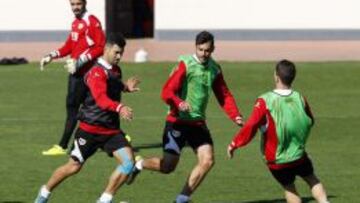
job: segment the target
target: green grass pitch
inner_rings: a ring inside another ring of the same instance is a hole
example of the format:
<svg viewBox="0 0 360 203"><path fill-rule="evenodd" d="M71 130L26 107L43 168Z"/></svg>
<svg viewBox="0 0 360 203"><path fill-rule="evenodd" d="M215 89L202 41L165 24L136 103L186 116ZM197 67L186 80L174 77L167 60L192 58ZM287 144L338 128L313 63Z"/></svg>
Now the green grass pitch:
<svg viewBox="0 0 360 203"><path fill-rule="evenodd" d="M11 202L32 202L36 196L40 186L45 183L55 168L67 161L67 157L47 157L41 155L41 151L58 142L63 129L67 75L60 62L49 65L44 72L40 72L37 64L14 66L0 66L0 203ZM359 191L360 181L360 129L360 62L325 62L323 63L297 63L298 74L293 88L302 92L309 101L316 119L316 123L309 140L307 150L313 161L317 173L327 189L331 202L342 203L360 203ZM207 111L208 122L215 144L216 165L193 197L195 203L268 203L283 202L283 194L281 188L272 178L261 158L259 147L259 136L246 148L237 152L233 160L226 159L226 147L238 129L226 116L218 106L213 95ZM135 94L124 94L123 101L134 109L134 121L122 123L123 129L133 136L133 145L139 149L139 153L145 157L163 154L159 146L167 107L160 99L160 91L174 63L160 63L128 64L122 64L125 79L134 74L142 78L141 91ZM132 203L168 203L173 201L183 185L185 179L196 160L190 148L185 148L176 171L169 176L147 171L141 174L133 185L122 187L116 196L115 202L127 200ZM244 116L249 116L255 98L262 93L273 88L273 62L260 62L238 63L222 62L223 70L228 86L232 91ZM89 159L80 173L65 182L55 190L50 202L61 203L66 202L85 203L94 202L102 191L112 170L116 165L114 159L108 158L103 152L99 152ZM311 197L311 193L303 182L298 180L299 191L304 198L304 202L315 202Z"/></svg>

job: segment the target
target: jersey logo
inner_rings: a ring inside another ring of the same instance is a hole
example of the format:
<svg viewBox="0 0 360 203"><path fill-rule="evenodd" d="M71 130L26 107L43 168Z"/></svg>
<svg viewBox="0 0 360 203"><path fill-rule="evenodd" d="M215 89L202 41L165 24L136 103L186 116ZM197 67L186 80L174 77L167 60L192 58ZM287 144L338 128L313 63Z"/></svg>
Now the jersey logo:
<svg viewBox="0 0 360 203"><path fill-rule="evenodd" d="M80 23L79 22L78 29L81 30L84 26L84 24Z"/></svg>
<svg viewBox="0 0 360 203"><path fill-rule="evenodd" d="M82 138L79 138L78 142L80 143L78 144L82 146L86 144L86 140Z"/></svg>

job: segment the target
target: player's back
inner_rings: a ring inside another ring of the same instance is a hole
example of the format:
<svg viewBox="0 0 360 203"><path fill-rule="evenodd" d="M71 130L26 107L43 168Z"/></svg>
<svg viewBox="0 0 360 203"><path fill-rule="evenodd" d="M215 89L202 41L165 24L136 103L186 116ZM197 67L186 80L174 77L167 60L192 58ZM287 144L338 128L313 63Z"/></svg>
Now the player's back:
<svg viewBox="0 0 360 203"><path fill-rule="evenodd" d="M307 114L305 110L305 103L303 98L300 93L296 91L292 91L289 95L281 95L276 93L272 91L265 94L260 97L265 100L267 108L274 122L276 128L276 132L278 141L277 153L277 161L282 162L286 162L292 159L296 159L302 156L305 150L305 145L311 129L312 122L311 118Z"/></svg>

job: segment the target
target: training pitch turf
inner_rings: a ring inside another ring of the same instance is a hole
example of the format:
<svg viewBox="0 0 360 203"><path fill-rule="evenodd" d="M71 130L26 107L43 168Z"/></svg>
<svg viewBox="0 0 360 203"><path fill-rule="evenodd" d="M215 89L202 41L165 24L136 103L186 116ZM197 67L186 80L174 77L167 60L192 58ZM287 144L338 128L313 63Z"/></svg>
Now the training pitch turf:
<svg viewBox="0 0 360 203"><path fill-rule="evenodd" d="M14 66L0 66L0 203L11 202L15 203L32 202L36 196L40 185L45 183L55 168L67 161L68 157L42 157L41 152L59 141L62 132L65 113L65 99L67 80L67 74L60 63L53 63L43 72L39 71L37 64ZM317 173L327 189L331 202L340 203L360 203L359 191L360 183L360 149L359 129L360 119L360 62L333 62L331 63L297 63L298 73L294 88L300 91L307 97L317 121L309 140L307 150L313 161ZM259 136L246 148L237 152L233 160L226 159L226 147L238 128L226 116L217 105L213 95L207 113L209 126L215 143L216 164L206 179L193 196L194 203L268 203L283 202L283 194L281 188L272 178L261 158L259 147ZM134 120L130 122L123 122L121 127L133 137L133 146L145 157L163 154L160 146L163 125L167 108L160 99L160 91L174 63L147 63L145 64L123 64L124 78L137 74L142 80L141 92L123 95L124 102L134 109ZM195 163L195 157L189 148L185 148L176 171L169 176L147 171L141 174L133 185L122 187L113 202L126 201L133 203L168 203L173 200L182 187L190 169ZM112 170L116 167L115 160L108 158L103 152L99 152L90 159L80 173L65 182L55 190L50 202L65 203L93 203L102 191ZM265 63L236 63L222 62L225 78L236 99L239 106L245 116L249 116L255 97L273 88L273 62ZM299 191L306 202L314 202L308 189L302 181L298 180Z"/></svg>

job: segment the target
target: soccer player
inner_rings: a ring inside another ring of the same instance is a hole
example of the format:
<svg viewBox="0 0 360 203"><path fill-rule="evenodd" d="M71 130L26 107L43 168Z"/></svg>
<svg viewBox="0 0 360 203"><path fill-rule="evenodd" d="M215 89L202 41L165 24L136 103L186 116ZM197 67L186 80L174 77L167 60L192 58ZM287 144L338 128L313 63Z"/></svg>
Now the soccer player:
<svg viewBox="0 0 360 203"><path fill-rule="evenodd" d="M195 49L195 54L192 55L180 56L178 64L164 86L162 92L162 100L171 107L166 122L163 134L163 157L155 157L137 161L133 172L130 176L127 183L130 184L138 173L144 168L150 170L157 171L166 174L173 172L178 164L182 149L187 142L197 155L198 162L191 172L181 192L176 198L176 203L184 203L190 201L190 197L203 180L214 164L214 158L213 141L205 120L205 113L211 90L213 91L220 105L231 119L238 125L242 125L242 117L238 109L234 99L226 84L220 67L211 56L215 48L213 35L207 31L203 31L196 36Z"/></svg>
<svg viewBox="0 0 360 203"><path fill-rule="evenodd" d="M124 51L125 41L123 37L118 35L110 35L107 39L103 57L99 58L96 63L85 76L85 83L87 88L85 101L79 111L79 118L80 122L76 134L69 161L55 170L46 185L42 186L35 203L43 203L47 202L52 191L64 180L80 171L86 160L90 157L100 148L106 152L109 156L115 157L118 165L111 175L105 190L98 200L98 203L111 203L114 196L117 190L124 182L133 169L134 163L133 152L120 127L119 119L119 115L126 120L131 120L133 116L132 109L121 102L121 92L134 92L139 90L138 85L140 81L136 77L129 78L126 82L122 82L122 72L118 64Z"/></svg>
<svg viewBox="0 0 360 203"><path fill-rule="evenodd" d="M77 123L77 116L80 105L84 99L85 86L83 80L83 76L91 67L99 56L103 55L103 51L105 42L105 36L99 21L95 16L88 13L86 9L86 0L69 0L70 2L71 8L75 16L75 18L71 26L71 31L64 45L56 51L52 51L41 59L40 66L41 70L54 59L61 58L70 55L71 59L68 60L66 67L69 72L68 81L68 90L66 100L66 108L67 114L63 134L59 144L54 146L48 150L43 151L43 155L65 155L69 142Z"/></svg>
<svg viewBox="0 0 360 203"><path fill-rule="evenodd" d="M261 147L269 169L276 180L281 184L285 191L285 197L288 203L300 203L301 199L296 189L294 182L296 176L299 176L310 186L313 197L320 203L328 203L327 196L324 187L314 173L313 165L305 150L305 145L311 129L314 123L314 119L310 109L309 105L303 96L298 92L293 90L291 86L296 74L295 64L287 60L283 60L277 63L274 74L275 85L275 89L260 96L256 101L252 114L244 126L234 138L228 148L228 155L231 159L235 150L240 147L244 146L250 142L256 133L258 128L262 134L262 143Z"/></svg>

